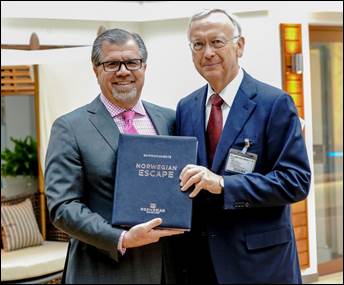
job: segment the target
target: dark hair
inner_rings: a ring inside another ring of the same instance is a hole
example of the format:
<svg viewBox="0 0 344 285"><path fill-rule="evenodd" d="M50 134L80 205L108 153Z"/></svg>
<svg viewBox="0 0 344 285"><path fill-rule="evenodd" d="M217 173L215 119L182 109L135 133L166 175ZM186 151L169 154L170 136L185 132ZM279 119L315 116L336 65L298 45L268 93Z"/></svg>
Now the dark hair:
<svg viewBox="0 0 344 285"><path fill-rule="evenodd" d="M188 29L188 38L190 35L190 29L192 22L208 17L210 14L217 13L221 13L227 16L233 25L234 29L234 36L241 36L242 31L239 22L231 15L224 10L222 9L207 9L195 14L190 18Z"/></svg>
<svg viewBox="0 0 344 285"><path fill-rule="evenodd" d="M138 34L129 32L121 29L110 29L100 34L95 40L93 44L92 51L91 59L93 64L97 66L101 63L102 53L102 45L104 41L106 41L112 44L120 45L124 45L130 40L134 40L138 47L142 58L144 63L147 61L148 53L145 45L142 39Z"/></svg>

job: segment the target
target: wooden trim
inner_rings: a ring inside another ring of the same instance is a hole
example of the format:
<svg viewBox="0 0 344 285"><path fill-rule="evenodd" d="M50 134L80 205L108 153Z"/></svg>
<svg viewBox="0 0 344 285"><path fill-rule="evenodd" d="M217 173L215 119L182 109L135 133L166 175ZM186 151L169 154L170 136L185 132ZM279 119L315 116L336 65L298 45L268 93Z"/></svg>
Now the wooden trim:
<svg viewBox="0 0 344 285"><path fill-rule="evenodd" d="M335 42L343 42L343 28L338 26L316 26L310 25L309 28L310 33L309 34L309 38L310 42L324 42L328 43Z"/></svg>
<svg viewBox="0 0 344 285"><path fill-rule="evenodd" d="M297 244L298 252L303 252L308 251L308 239L299 239L298 241L297 239Z"/></svg>
<svg viewBox="0 0 344 285"><path fill-rule="evenodd" d="M305 269L305 268L309 267L309 252L307 251L303 251L305 252L298 252L299 260L300 265L301 269Z"/></svg>
<svg viewBox="0 0 344 285"><path fill-rule="evenodd" d="M329 274L337 272L343 271L343 259L342 257L340 258L334 259L324 263L318 264L318 272L320 276Z"/></svg>
<svg viewBox="0 0 344 285"><path fill-rule="evenodd" d="M305 239L309 236L308 235L307 232L308 234L307 227L305 226L302 226L298 227L294 227L295 236L296 240Z"/></svg>
<svg viewBox="0 0 344 285"><path fill-rule="evenodd" d="M41 232L44 240L47 236L46 209L46 201L44 189L44 182L41 161L41 153L40 148L41 150L40 135L40 119L39 96L39 65L33 65L34 77L34 86L35 118L36 131L37 145L37 149L38 171L38 187L40 207L41 211L40 212L40 219L42 226ZM30 50L39 50L40 46L39 39L36 33L32 33L30 40Z"/></svg>
<svg viewBox="0 0 344 285"><path fill-rule="evenodd" d="M46 238L46 204L44 190L44 178L42 170L41 160L40 145L41 147L40 138L40 119L39 96L39 74L38 65L33 65L34 71L34 84L35 90L34 94L35 110L36 135L37 141L37 148L38 170L38 182L39 188L38 190L40 194L40 208L41 206L40 216L42 227L42 235L45 240Z"/></svg>
<svg viewBox="0 0 344 285"><path fill-rule="evenodd" d="M40 48L39 38L38 37L36 33L32 33L30 39L30 50L39 50Z"/></svg>
<svg viewBox="0 0 344 285"><path fill-rule="evenodd" d="M342 30L342 26L332 26L320 25L322 26L318 25L310 25L309 27L310 31L328 31L341 32Z"/></svg>
<svg viewBox="0 0 344 285"><path fill-rule="evenodd" d="M305 200L298 202L293 204L292 207L292 212L293 214L300 213L307 211L307 206L305 202Z"/></svg>
<svg viewBox="0 0 344 285"><path fill-rule="evenodd" d="M66 48L81 47L88 46L86 45L48 45L40 45L38 49L38 50L55 49ZM21 45L17 44L13 45L7 44L1 44L1 49L7 49L26 50L32 50L31 46L29 45Z"/></svg>
<svg viewBox="0 0 344 285"><path fill-rule="evenodd" d="M280 24L281 44L282 74L282 80L283 88L292 97L300 117L304 119L304 103L303 80L302 74L296 73L292 65L292 59L298 54L302 54L302 43L301 24ZM291 205L292 215L292 219L297 247L300 266L303 269L310 267L309 252L308 224L307 209L307 199L294 204Z"/></svg>
<svg viewBox="0 0 344 285"><path fill-rule="evenodd" d="M32 78L32 74L29 66L5 66L1 68L1 95L4 96L27 95L34 95L34 82Z"/></svg>
<svg viewBox="0 0 344 285"><path fill-rule="evenodd" d="M306 210L305 212L299 213L293 213L292 215L292 219L294 227L307 225L307 215Z"/></svg>

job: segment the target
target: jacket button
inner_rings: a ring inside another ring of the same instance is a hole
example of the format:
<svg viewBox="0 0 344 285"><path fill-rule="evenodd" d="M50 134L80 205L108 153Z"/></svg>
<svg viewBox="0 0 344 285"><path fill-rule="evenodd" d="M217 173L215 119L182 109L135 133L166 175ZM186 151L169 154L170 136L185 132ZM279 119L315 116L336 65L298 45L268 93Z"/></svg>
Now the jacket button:
<svg viewBox="0 0 344 285"><path fill-rule="evenodd" d="M247 209L250 205L250 203L248 202L247 203L246 201L245 206Z"/></svg>

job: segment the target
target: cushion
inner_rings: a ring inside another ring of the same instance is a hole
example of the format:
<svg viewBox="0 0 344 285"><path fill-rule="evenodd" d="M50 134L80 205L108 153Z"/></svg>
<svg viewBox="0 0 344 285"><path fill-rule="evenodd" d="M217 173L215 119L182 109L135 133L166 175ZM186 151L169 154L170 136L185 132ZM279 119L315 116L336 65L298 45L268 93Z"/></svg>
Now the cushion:
<svg viewBox="0 0 344 285"><path fill-rule="evenodd" d="M33 210L32 204L30 199L26 199L26 200L20 203L12 205L1 205L1 228L2 240L4 251L9 251L13 250L37 245L41 245L43 243L43 239L38 227L38 226Z"/></svg>
<svg viewBox="0 0 344 285"><path fill-rule="evenodd" d="M68 246L68 242L64 242L44 241L43 245L30 247L8 252L1 251L1 281L11 281L36 277L54 273L63 270Z"/></svg>

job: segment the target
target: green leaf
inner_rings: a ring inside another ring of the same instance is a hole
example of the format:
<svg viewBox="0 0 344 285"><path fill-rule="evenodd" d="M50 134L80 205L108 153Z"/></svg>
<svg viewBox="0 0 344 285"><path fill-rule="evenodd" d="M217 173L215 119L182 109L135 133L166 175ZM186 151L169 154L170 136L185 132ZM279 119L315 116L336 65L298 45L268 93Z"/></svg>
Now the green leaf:
<svg viewBox="0 0 344 285"><path fill-rule="evenodd" d="M22 175L37 176L38 172L37 149L37 144L34 138L27 136L24 140L12 138L10 138L14 145L13 151L7 148L1 152L1 174L5 176L13 176Z"/></svg>

